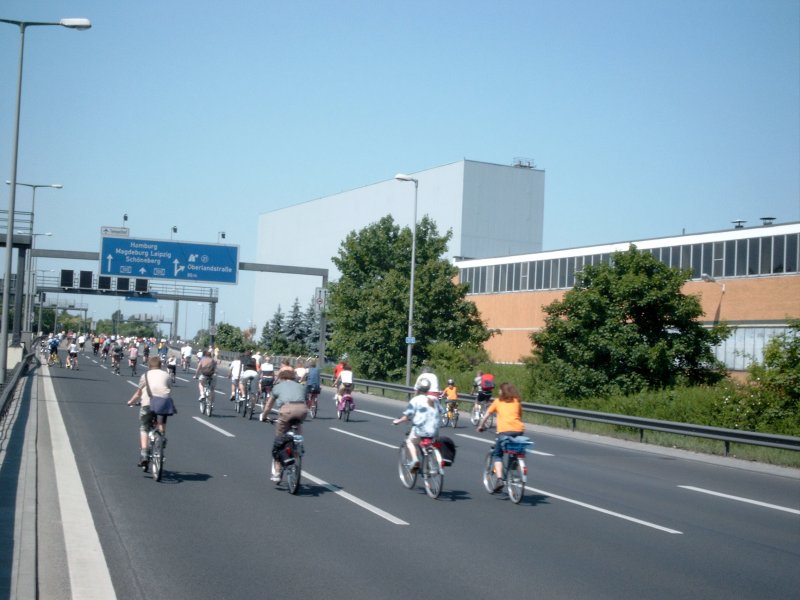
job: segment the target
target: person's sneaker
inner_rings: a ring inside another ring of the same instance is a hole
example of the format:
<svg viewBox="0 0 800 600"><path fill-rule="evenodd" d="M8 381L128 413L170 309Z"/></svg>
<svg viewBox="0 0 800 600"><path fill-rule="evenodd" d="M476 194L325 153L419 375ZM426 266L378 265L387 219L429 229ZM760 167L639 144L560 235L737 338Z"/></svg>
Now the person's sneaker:
<svg viewBox="0 0 800 600"><path fill-rule="evenodd" d="M261 422L265 422L265 417L263 413L259 415L259 421Z"/></svg>
<svg viewBox="0 0 800 600"><path fill-rule="evenodd" d="M234 395L230 397L230 402L234 402L235 400L235 395Z"/></svg>
<svg viewBox="0 0 800 600"><path fill-rule="evenodd" d="M280 475L272 475L269 480L275 483L279 483L281 478L280 479Z"/></svg>
<svg viewBox="0 0 800 600"><path fill-rule="evenodd" d="M495 486L494 491L497 492L502 490L504 486L504 482L503 479L498 478L495 484Z"/></svg>
<svg viewBox="0 0 800 600"><path fill-rule="evenodd" d="M415 460L417 461L413 461L410 465L409 470L411 473L415 473L418 471L420 463L419 460Z"/></svg>

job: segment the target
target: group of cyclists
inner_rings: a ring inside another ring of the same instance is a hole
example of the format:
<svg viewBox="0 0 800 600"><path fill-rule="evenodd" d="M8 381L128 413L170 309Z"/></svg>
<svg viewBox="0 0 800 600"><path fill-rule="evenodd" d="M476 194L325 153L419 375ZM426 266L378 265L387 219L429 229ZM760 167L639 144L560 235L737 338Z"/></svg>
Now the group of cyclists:
<svg viewBox="0 0 800 600"><path fill-rule="evenodd" d="M498 398L493 399L494 377L489 373L478 372L473 382L473 392L475 396L475 407L483 405L481 412L482 416L477 424L477 431L485 431L487 422L492 415L496 415L496 439L492 454L493 468L495 476L495 491L501 490L505 484L503 477L503 452L508 442L524 433L524 422L522 418L522 407L520 394L512 383L501 383ZM412 397L401 416L393 421L394 426L409 421L412 426L405 443L412 461L411 470L419 469L418 444L425 438L438 438L441 420L444 409L439 401L457 405L458 399L458 390L452 379L448 379L448 386L440 392L437 374L425 366L415 382L416 395Z"/></svg>
<svg viewBox="0 0 800 600"><path fill-rule="evenodd" d="M270 357L246 351L230 363L231 401L235 400L237 393L245 398L248 388L256 382L259 396L263 399L263 409L258 420L268 422L271 410L277 409L275 444L279 443L291 426L295 426L300 434L312 404L321 391L321 374L315 360L297 361L294 366L285 358L277 369ZM438 376L429 367L424 367L414 386L416 392L407 405L401 417L392 422L396 425L407 421L412 425L405 443L413 462L412 469L417 469L419 462L418 445L424 438L438 438L442 414L449 404L458 404L458 389L452 379L448 379L446 388L440 390ZM511 383L501 383L498 398L493 399L494 381L492 374L479 372L472 383L476 406L483 405L482 417L477 424L478 431L484 431L490 415L496 415L496 439L493 456L497 490L503 487L503 450L507 441L524 433L520 395ZM213 397L218 363L210 349L198 353L199 359L194 373L201 399L207 381ZM342 395L353 393L353 371L344 357L334 368L335 401L337 405ZM180 349L181 364L187 370L192 356L192 348L187 345ZM147 396L144 382L128 403L137 403ZM119 354L126 340L111 340L110 345L112 356ZM280 481L281 463L274 459L271 478L275 482ZM177 358L171 357L166 364L168 374L177 369ZM147 460L144 438L141 444L140 466ZM143 406L140 421L140 431L145 431L146 410ZM149 361L150 369L159 368L166 363L159 361ZM137 345L130 344L127 352L137 358ZM164 432L166 421L160 418L158 426Z"/></svg>

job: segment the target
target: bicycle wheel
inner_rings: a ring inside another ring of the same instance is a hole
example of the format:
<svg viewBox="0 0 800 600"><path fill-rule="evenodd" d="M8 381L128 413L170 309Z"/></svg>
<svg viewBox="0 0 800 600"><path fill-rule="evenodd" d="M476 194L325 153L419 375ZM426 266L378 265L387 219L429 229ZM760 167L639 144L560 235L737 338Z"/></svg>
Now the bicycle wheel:
<svg viewBox="0 0 800 600"><path fill-rule="evenodd" d="M199 407L201 414L205 414L206 397L201 397L200 401L199 402Z"/></svg>
<svg viewBox="0 0 800 600"><path fill-rule="evenodd" d="M453 413L452 426L453 428L457 428L458 424L459 417L459 413L457 411Z"/></svg>
<svg viewBox="0 0 800 600"><path fill-rule="evenodd" d="M351 405L349 402L345 402L344 411L344 420L348 422L349 422L351 411Z"/></svg>
<svg viewBox="0 0 800 600"><path fill-rule="evenodd" d="M315 419L317 415L318 405L318 401L316 396L312 398L310 410L309 413L310 414L312 419Z"/></svg>
<svg viewBox="0 0 800 600"><path fill-rule="evenodd" d="M213 403L210 397L206 400L206 416L210 417L212 416L213 408Z"/></svg>
<svg viewBox="0 0 800 600"><path fill-rule="evenodd" d="M524 495L524 478L523 480L524 464L514 456L510 457L506 477L506 487L509 498L514 504L519 504Z"/></svg>
<svg viewBox="0 0 800 600"><path fill-rule="evenodd" d="M285 467L285 473L287 484L287 490L290 494L295 495L298 493L301 474L301 457L295 453L293 463Z"/></svg>
<svg viewBox="0 0 800 600"><path fill-rule="evenodd" d="M450 421L448 412L446 410L442 413L441 417L440 422L441 427L446 427L448 426Z"/></svg>
<svg viewBox="0 0 800 600"><path fill-rule="evenodd" d="M437 451L432 451L423 457L423 461L424 475L423 473L425 491L428 496L434 499L438 498L442 490L443 480L443 474L439 461L437 464Z"/></svg>
<svg viewBox="0 0 800 600"><path fill-rule="evenodd" d="M410 489L414 487L416 480L417 474L416 470L412 471L411 468L412 462L409 450L404 442L400 447L399 451L398 472L401 482L406 488Z"/></svg>
<svg viewBox="0 0 800 600"><path fill-rule="evenodd" d="M248 420L252 420L256 403L257 398L255 393L251 393L249 396L249 400L248 403L249 407Z"/></svg>
<svg viewBox="0 0 800 600"><path fill-rule="evenodd" d="M487 493L494 494L497 483L497 478L494 469L492 452L488 452L485 462L483 476L483 483Z"/></svg>
<svg viewBox="0 0 800 600"><path fill-rule="evenodd" d="M163 438L160 434L156 434L151 445L150 468L154 481L158 482L162 479L163 456Z"/></svg>
<svg viewBox="0 0 800 600"><path fill-rule="evenodd" d="M473 425L477 425L480 421L481 417L481 409L479 405L472 408L470 421Z"/></svg>
<svg viewBox="0 0 800 600"><path fill-rule="evenodd" d="M490 429L494 426L495 413L491 413L487 419L486 424L486 428Z"/></svg>

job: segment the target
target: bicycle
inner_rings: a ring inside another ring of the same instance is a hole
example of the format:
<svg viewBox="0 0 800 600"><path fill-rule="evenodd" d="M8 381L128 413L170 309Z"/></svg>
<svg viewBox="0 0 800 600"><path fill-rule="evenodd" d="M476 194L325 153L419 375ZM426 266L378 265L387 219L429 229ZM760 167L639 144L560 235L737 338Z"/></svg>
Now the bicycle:
<svg viewBox="0 0 800 600"><path fill-rule="evenodd" d="M113 374L119 375L120 373L121 361L118 357L114 356L112 356L112 366L111 366Z"/></svg>
<svg viewBox="0 0 800 600"><path fill-rule="evenodd" d="M286 440L280 450L272 456L281 462L282 467L279 473L275 473L274 460L272 463L272 476L278 475L279 479L275 484L279 486L286 476L287 490L290 494L294 495L298 494L302 468L302 457L304 454L304 437L298 431L299 423L292 423L285 435ZM267 421L274 425L275 419L268 418Z"/></svg>
<svg viewBox="0 0 800 600"><path fill-rule="evenodd" d="M254 380L248 378L245 387L245 394L244 399L240 393L238 385L235 393L236 397L235 400L237 413L241 411L244 418L252 419L256 402L256 394L252 390L252 381Z"/></svg>
<svg viewBox="0 0 800 600"><path fill-rule="evenodd" d="M315 419L317 415L318 409L318 397L320 392L319 388L308 388L307 386L306 403L309 410L308 414L311 419Z"/></svg>
<svg viewBox="0 0 800 600"><path fill-rule="evenodd" d="M418 466L412 461L410 451L406 442L401 443L399 450L398 472L401 482L407 489L412 489L416 482L417 474L421 473L426 494L433 499L438 498L442 490L444 473L442 456L439 449L442 445L433 438L423 437L417 446L419 461Z"/></svg>
<svg viewBox="0 0 800 600"><path fill-rule="evenodd" d="M354 410L354 403L351 392L349 390L345 390L343 394L341 395L337 404L337 419L342 420L349 422L351 412Z"/></svg>
<svg viewBox="0 0 800 600"><path fill-rule="evenodd" d="M443 411L441 419L441 426L444 427L451 426L456 429L459 418L459 412L458 403L455 401L447 401L445 410Z"/></svg>
<svg viewBox="0 0 800 600"><path fill-rule="evenodd" d="M213 410L213 395L214 393L211 379L207 377L202 381L202 396L200 397L199 404L201 414L204 414L211 418Z"/></svg>
<svg viewBox="0 0 800 600"><path fill-rule="evenodd" d="M188 356L182 355L181 360L181 364L182 370L183 372L187 372L190 366L190 359Z"/></svg>
<svg viewBox="0 0 800 600"><path fill-rule="evenodd" d="M157 416L153 415L148 435L149 445L148 444L149 457L148 461L141 466L144 472L150 471L155 482L159 482L162 478L163 464L165 459L164 455L164 451L167 441L165 436L157 426Z"/></svg>
<svg viewBox="0 0 800 600"><path fill-rule="evenodd" d="M129 365L131 369L131 375L136 377L137 373L137 359L135 358L131 358L133 359L129 359Z"/></svg>
<svg viewBox="0 0 800 600"><path fill-rule="evenodd" d="M520 503L524 495L524 491L527 480L526 449L535 445L527 436L503 437L497 442L502 445L503 453L503 486L510 500L516 504ZM483 475L484 488L491 494L498 492L498 480L494 468L494 461L493 452L490 450L486 458Z"/></svg>
<svg viewBox="0 0 800 600"><path fill-rule="evenodd" d="M472 408L470 421L473 425L477 425L485 415L487 410L488 404L491 399L491 395L484 392L478 392L476 403ZM494 413L487 418L486 427L489 428L494 424Z"/></svg>
<svg viewBox="0 0 800 600"><path fill-rule="evenodd" d="M51 351L48 360L48 366L52 366L56 365L60 368L64 367L63 366L61 361L60 356L57 351Z"/></svg>

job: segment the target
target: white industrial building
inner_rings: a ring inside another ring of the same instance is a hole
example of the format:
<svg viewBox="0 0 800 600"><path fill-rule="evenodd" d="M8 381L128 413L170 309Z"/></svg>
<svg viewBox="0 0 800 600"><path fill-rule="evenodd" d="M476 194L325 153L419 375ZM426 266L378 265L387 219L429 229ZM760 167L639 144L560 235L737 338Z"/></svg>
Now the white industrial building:
<svg viewBox="0 0 800 600"><path fill-rule="evenodd" d="M544 200L544 172L525 161L518 161L513 165L500 165L462 159L451 164L408 174L418 180L417 219L427 215L434 220L440 233L451 229L453 234L447 257L482 258L530 253L542 251ZM337 253L341 243L350 232L359 230L389 214L400 227L412 225L414 204L414 182L399 181L395 178L259 215L257 262L270 264L329 269L331 282L339 277L331 260ZM297 297L304 310L320 284L318 277L259 272L256 277L254 311L255 322L259 328L272 317L279 305L286 314Z"/></svg>

